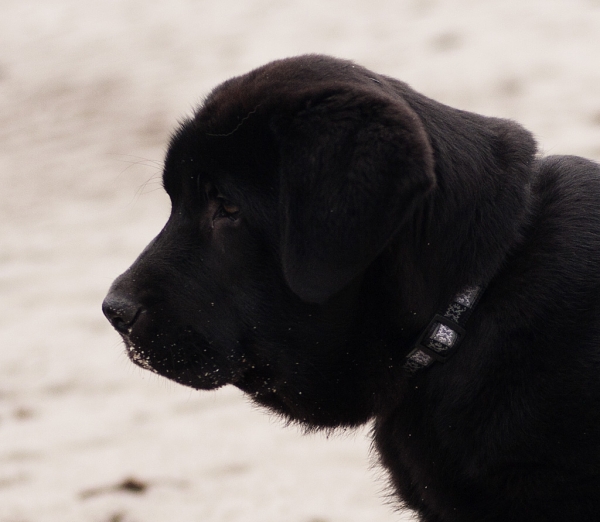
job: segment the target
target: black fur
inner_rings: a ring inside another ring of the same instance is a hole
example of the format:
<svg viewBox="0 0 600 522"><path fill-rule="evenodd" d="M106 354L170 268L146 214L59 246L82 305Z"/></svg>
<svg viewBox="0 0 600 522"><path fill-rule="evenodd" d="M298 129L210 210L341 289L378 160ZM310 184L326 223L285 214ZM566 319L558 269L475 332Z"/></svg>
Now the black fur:
<svg viewBox="0 0 600 522"><path fill-rule="evenodd" d="M183 123L172 139L164 167L164 186L172 201L172 213L165 227L126 273L116 280L104 303L105 313L121 333L133 362L183 384L205 390L233 383L261 405L310 429L357 426L372 420L375 446L400 499L426 522L600 521L600 167L579 157L537 158L534 138L516 123L451 109L414 92L405 84L344 61L321 56L306 56L274 62L216 87L193 118ZM475 283L488 286L469 321L464 341L453 357L410 376L403 370L404 358L431 317L460 290Z"/></svg>

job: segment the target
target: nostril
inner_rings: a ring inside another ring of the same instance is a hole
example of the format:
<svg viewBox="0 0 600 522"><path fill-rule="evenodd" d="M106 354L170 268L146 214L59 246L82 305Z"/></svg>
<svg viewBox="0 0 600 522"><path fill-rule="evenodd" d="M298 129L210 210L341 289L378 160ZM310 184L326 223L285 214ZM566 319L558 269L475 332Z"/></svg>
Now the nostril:
<svg viewBox="0 0 600 522"><path fill-rule="evenodd" d="M125 296L110 294L103 300L102 309L104 314L116 330L121 333L127 333L136 321L142 307Z"/></svg>

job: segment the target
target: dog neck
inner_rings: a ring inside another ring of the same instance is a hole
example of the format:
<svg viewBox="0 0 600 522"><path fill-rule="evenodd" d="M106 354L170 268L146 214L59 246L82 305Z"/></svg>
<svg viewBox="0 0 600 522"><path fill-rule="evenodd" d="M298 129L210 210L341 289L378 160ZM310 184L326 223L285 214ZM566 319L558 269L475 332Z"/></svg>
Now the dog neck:
<svg viewBox="0 0 600 522"><path fill-rule="evenodd" d="M396 92L419 114L434 152L436 186L396 238L386 254L386 263L393 267L392 279L398 283L380 291L393 294L394 308L401 311L395 321L397 332L407 345L407 352L419 353L414 338L426 343L435 323L444 324L431 316L444 317L446 310L470 288L480 288L479 297L484 289L502 270L512 255L526 239L526 232L534 212L533 184L537 175L536 144L530 133L512 121L486 117L446 107L415 92L400 82L394 84ZM435 361L440 355L420 351ZM431 363L418 366L428 367Z"/></svg>

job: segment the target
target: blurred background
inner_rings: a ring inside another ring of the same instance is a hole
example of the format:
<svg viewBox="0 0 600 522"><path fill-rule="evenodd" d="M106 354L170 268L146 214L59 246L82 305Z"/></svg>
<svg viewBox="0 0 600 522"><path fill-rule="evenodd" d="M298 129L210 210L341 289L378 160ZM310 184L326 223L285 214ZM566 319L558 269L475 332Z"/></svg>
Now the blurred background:
<svg viewBox="0 0 600 522"><path fill-rule="evenodd" d="M168 199L160 188L161 162L170 133L217 83L276 58L312 52L336 55L406 81L422 93L459 108L517 120L536 134L543 154L578 154L600 160L600 0L103 0L0 0L0 522L157 522L162 521L341 522L410 520L410 514L395 512L388 501L384 480L369 454L368 429L331 436L305 436L253 407L234 388L204 394L178 386L133 366L124 355L122 344L101 314L100 305L107 288L161 228L169 213Z"/></svg>

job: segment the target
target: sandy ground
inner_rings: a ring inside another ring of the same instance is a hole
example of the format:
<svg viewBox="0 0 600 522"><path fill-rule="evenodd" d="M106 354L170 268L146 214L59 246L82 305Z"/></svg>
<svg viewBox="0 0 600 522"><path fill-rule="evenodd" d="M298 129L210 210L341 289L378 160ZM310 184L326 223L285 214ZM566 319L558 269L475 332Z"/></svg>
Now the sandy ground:
<svg viewBox="0 0 600 522"><path fill-rule="evenodd" d="M168 203L159 183L162 156L170 131L216 83L275 58L312 51L341 56L402 79L428 95L464 109L517 119L534 131L546 153L574 153L600 159L600 0L160 0L156 2L136 0L0 0L0 522L157 522L161 521L336 522L410 520L410 514L394 512L385 502L384 483L376 469L370 468L368 429L335 437L303 436L254 408L233 388L205 394L182 388L134 367L123 353L123 347L100 313L100 303L112 279L125 269L168 217Z"/></svg>

